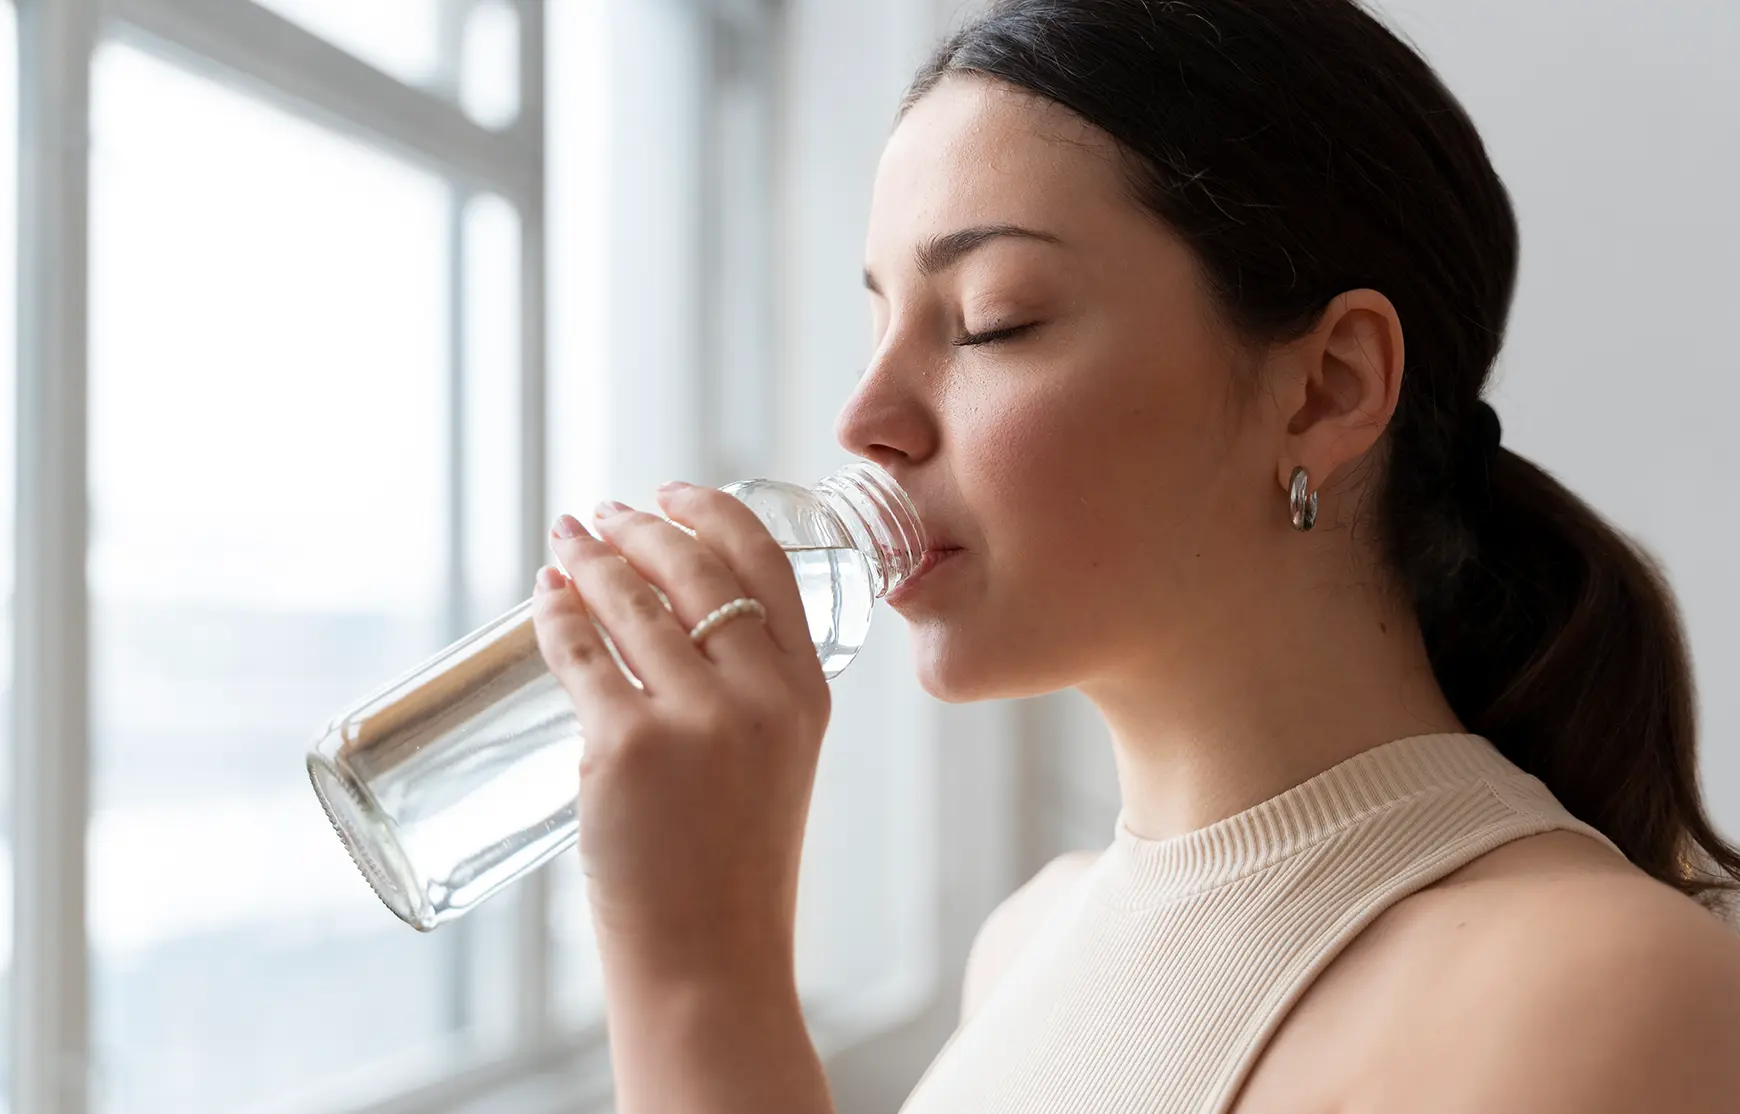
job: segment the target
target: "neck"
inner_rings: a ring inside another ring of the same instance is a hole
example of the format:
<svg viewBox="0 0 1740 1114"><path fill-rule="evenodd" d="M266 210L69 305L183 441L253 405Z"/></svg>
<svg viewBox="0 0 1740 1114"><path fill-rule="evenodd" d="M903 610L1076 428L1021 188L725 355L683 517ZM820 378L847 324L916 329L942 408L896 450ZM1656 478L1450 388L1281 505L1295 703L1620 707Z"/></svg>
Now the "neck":
<svg viewBox="0 0 1740 1114"><path fill-rule="evenodd" d="M1079 686L1107 721L1114 743L1126 827L1139 838L1162 839L1207 826L1279 794L1357 754L1403 736L1464 731L1432 674L1420 630L1410 608L1364 580L1350 584L1280 584L1238 606L1217 609L1212 638L1134 655L1141 667Z"/></svg>

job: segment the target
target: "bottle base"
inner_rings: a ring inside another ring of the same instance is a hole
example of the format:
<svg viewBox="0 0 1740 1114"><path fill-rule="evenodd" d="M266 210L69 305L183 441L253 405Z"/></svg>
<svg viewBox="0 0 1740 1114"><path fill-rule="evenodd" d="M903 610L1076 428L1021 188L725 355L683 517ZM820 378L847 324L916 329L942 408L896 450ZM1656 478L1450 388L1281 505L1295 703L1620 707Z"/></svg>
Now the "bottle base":
<svg viewBox="0 0 1740 1114"><path fill-rule="evenodd" d="M366 787L342 769L313 754L307 763L311 783L328 819L357 868L379 900L399 918L421 932L431 931L439 923L421 892L388 823Z"/></svg>

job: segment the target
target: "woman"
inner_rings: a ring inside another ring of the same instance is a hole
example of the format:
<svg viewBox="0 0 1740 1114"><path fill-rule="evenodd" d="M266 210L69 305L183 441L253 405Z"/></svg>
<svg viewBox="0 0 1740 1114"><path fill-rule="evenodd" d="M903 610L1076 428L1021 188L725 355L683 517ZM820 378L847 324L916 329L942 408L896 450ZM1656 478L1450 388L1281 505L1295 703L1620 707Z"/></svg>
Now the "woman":
<svg viewBox="0 0 1740 1114"><path fill-rule="evenodd" d="M1513 294L1519 244L1511 206L1466 115L1421 59L1350 0L1008 0L946 44L915 82L878 173L867 248L875 354L838 424L841 443L893 471L933 532L934 566L890 601L910 623L921 682L939 699L961 701L1080 688L1113 729L1124 811L1105 854L1053 864L989 920L969 964L964 1024L908 1103L913 1111L1731 1111L1740 1093L1740 941L1708 910L1740 874L1740 856L1711 830L1696 787L1691 677L1672 599L1650 563L1547 474L1502 447L1499 420L1481 399ZM797 1008L791 942L800 836L828 703L787 560L742 506L709 489L671 485L659 503L699 539L617 503L599 508L596 539L565 516L552 543L563 568L539 574L538 637L587 725L583 831L623 1111L822 1111L830 1102ZM586 619L589 604L647 688L627 685ZM702 633L689 628L740 596L766 605Z"/></svg>

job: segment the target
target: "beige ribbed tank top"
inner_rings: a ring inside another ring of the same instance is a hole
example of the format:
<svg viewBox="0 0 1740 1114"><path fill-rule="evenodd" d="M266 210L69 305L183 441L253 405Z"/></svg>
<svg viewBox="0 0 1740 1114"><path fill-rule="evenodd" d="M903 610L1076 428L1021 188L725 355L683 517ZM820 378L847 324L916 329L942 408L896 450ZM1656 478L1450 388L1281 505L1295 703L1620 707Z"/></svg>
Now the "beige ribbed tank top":
<svg viewBox="0 0 1740 1114"><path fill-rule="evenodd" d="M972 1019L956 1033L903 1108L903 1114L1213 1114L1229 1109L1251 1068L1289 1010L1321 971L1364 927L1389 906L1508 841L1563 828L1609 841L1570 815L1544 787L1475 735L1435 735L1402 739L1363 753L1280 795L1207 828L1162 841L1137 839L1118 823L1113 844L1036 932Z"/></svg>

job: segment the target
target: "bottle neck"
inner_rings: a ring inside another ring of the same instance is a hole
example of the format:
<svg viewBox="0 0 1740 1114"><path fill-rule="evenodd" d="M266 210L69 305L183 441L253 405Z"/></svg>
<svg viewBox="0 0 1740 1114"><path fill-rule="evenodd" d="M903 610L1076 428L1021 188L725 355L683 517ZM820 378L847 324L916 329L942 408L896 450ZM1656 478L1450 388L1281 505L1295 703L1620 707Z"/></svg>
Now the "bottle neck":
<svg viewBox="0 0 1740 1114"><path fill-rule="evenodd" d="M820 502L839 520L855 546L870 562L875 597L882 598L919 571L926 555L927 541L914 505L892 476L876 464L863 460L850 463L816 484L812 490Z"/></svg>

